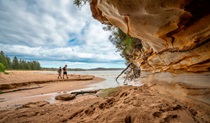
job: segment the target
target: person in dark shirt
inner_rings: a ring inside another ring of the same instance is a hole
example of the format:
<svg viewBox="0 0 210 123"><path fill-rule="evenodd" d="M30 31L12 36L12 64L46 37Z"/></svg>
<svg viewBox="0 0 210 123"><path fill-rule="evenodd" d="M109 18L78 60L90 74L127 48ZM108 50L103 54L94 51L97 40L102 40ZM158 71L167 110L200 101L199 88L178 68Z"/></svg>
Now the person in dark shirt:
<svg viewBox="0 0 210 123"><path fill-rule="evenodd" d="M68 79L67 70L67 66L66 64L63 68L63 78L64 80L64 76L65 74L67 79Z"/></svg>

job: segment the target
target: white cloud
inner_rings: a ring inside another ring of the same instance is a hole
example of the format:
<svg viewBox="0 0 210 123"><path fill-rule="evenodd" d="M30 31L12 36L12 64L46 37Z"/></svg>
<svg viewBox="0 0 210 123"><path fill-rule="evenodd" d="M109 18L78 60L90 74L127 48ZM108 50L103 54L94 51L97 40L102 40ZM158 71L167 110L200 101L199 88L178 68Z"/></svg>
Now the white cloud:
<svg viewBox="0 0 210 123"><path fill-rule="evenodd" d="M84 6L81 10L76 7L73 3L73 0L20 0L16 1L10 0L0 0L0 46L3 51L7 54L11 56L16 55L27 60L31 60L30 59L42 61L42 60L59 62L66 61L85 64L86 63L90 64L90 62L97 63L97 67L101 62L102 68L105 63L112 63L117 65L119 61L123 61L119 54L115 52L117 50L115 48L108 39L110 32L107 32L102 29L102 24L95 20L91 17L91 13L88 5ZM44 62L42 62L44 66Z"/></svg>

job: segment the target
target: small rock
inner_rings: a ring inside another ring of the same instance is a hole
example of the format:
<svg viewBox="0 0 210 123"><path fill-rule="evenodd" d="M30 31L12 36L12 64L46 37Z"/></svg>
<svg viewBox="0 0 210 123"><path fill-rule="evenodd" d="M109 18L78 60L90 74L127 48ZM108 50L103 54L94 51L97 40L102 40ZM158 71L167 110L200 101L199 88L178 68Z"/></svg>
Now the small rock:
<svg viewBox="0 0 210 123"><path fill-rule="evenodd" d="M74 99L76 96L75 94L61 94L63 95L59 95L54 98L57 100L61 100L66 101Z"/></svg>

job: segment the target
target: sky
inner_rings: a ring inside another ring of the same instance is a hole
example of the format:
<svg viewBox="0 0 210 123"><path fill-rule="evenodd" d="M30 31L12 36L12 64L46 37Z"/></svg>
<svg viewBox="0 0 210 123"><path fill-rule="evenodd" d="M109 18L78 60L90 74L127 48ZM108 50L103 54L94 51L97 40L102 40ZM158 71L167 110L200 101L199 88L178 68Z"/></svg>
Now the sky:
<svg viewBox="0 0 210 123"><path fill-rule="evenodd" d="M87 68L85 69L101 67L110 68L125 68L125 60L121 57L119 52L116 52L117 50L114 45L110 42L108 38L111 33L103 30L104 25L103 25L98 21L93 18L88 4L79 9L73 4L73 0L0 0L0 50L4 51L6 55L12 58L16 56L19 58L24 59L29 61L34 60L39 61L42 67L55 68L67 64L69 68Z"/></svg>

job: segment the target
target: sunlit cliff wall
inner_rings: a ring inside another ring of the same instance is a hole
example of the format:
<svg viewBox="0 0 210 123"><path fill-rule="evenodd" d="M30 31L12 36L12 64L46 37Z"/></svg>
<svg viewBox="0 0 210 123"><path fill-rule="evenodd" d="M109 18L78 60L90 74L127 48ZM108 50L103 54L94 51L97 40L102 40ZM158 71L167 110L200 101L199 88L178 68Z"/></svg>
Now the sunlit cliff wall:
<svg viewBox="0 0 210 123"><path fill-rule="evenodd" d="M143 45L143 49L137 49L129 60L138 66L143 70L153 72L170 71L181 70L195 72L210 71L210 4L209 0L92 0L91 4L90 4L93 17L103 23L113 25L121 29L126 33L133 37L141 39Z"/></svg>
<svg viewBox="0 0 210 123"><path fill-rule="evenodd" d="M203 113L197 114L197 116L202 117L208 121L210 121L209 113L210 109L210 54L210 0L93 0L90 4L93 17L103 23L113 25L131 36L140 39L144 48L140 49L134 49L129 60L137 66L141 68L143 71L139 80L147 85L152 89L156 90L161 93L169 95L189 105L192 105L196 109L203 109Z"/></svg>

